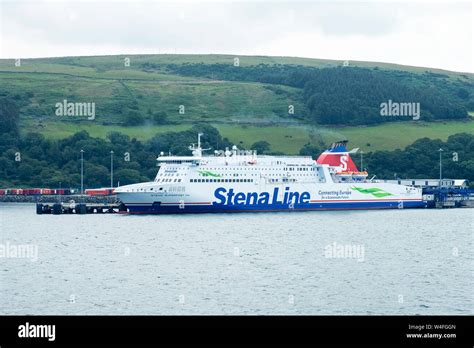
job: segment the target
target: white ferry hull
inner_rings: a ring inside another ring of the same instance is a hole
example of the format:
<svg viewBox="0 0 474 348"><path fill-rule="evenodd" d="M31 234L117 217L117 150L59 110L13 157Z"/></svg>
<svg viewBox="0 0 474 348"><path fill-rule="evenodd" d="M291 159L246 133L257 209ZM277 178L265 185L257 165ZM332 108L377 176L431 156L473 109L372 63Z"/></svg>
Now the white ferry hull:
<svg viewBox="0 0 474 348"><path fill-rule="evenodd" d="M301 211L324 210L369 209L399 209L424 207L421 190L403 185L380 183L368 183L296 184L262 185L250 183L239 183L238 187L231 185L202 183L186 187L186 192L168 192L170 187L164 186L155 186L154 183L149 183L150 192L133 192L133 184L116 192L119 198L125 205L130 214L214 213L250 212ZM162 192L157 192L158 187L162 187Z"/></svg>

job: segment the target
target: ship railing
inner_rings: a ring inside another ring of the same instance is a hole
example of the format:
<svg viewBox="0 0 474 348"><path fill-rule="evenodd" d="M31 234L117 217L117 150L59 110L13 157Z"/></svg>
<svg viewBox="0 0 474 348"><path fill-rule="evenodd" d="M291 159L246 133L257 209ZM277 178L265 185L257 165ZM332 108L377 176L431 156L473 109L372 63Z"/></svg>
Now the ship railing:
<svg viewBox="0 0 474 348"><path fill-rule="evenodd" d="M279 155L257 155L257 158L282 158L299 159L312 159L312 157L310 156L297 156Z"/></svg>

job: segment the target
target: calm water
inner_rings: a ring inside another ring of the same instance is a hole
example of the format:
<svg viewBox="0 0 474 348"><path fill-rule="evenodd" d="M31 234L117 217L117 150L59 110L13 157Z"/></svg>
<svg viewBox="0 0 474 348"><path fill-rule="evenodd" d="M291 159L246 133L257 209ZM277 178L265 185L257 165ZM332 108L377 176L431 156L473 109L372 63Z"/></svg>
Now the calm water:
<svg viewBox="0 0 474 348"><path fill-rule="evenodd" d="M69 216L36 215L34 205L4 205L0 206L0 246L11 248L9 257L0 257L0 314L474 314L473 248L474 214L473 209L279 213L220 215L143 216L105 215ZM26 258L13 258L11 249L25 244L37 245L37 261L32 253ZM330 255L342 246L348 253Z"/></svg>

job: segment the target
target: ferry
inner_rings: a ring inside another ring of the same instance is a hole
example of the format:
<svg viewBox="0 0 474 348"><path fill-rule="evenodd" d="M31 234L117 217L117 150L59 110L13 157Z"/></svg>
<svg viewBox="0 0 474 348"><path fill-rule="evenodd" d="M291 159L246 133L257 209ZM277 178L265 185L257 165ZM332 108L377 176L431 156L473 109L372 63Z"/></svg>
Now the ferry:
<svg viewBox="0 0 474 348"><path fill-rule="evenodd" d="M210 149L201 149L201 132L197 144L189 147L191 154L187 156L160 155L157 159L159 168L154 181L116 187L114 192L125 206L128 214L215 213L333 210L354 209L400 209L425 207L421 188L367 179L367 172L358 170L347 149L347 141L336 142L315 161L309 156L278 156L258 155L254 150L241 150L234 146L230 149L220 150L208 155L203 153Z"/></svg>

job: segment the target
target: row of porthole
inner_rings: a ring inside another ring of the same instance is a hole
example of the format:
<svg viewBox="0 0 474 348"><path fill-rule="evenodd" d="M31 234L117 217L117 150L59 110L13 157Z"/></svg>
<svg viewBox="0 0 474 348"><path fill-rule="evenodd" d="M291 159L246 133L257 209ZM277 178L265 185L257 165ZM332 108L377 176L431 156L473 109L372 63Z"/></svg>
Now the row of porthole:
<svg viewBox="0 0 474 348"><path fill-rule="evenodd" d="M253 182L253 179L190 179L190 182L193 183L200 183L219 182Z"/></svg>

